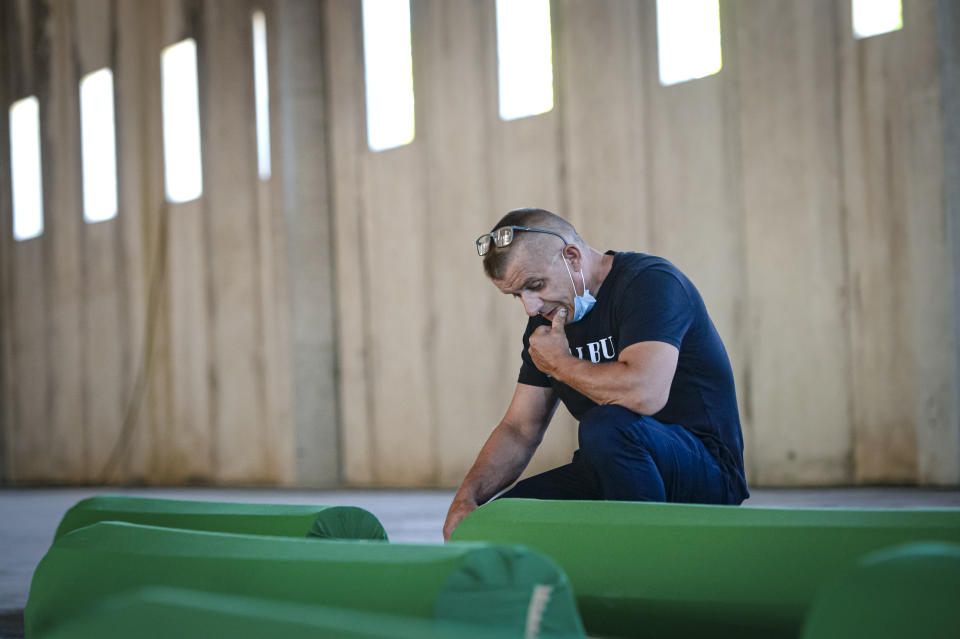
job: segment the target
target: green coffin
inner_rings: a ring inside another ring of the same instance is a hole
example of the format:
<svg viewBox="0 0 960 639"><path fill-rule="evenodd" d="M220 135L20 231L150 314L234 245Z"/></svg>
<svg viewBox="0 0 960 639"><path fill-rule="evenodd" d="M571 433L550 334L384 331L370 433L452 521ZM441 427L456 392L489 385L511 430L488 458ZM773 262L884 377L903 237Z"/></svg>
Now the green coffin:
<svg viewBox="0 0 960 639"><path fill-rule="evenodd" d="M566 572L575 590L584 625L590 634L625 636L797 637L815 593L825 582L866 553L913 540L960 541L960 509L922 510L828 510L770 509L654 503L561 501L501 499L480 507L458 526L452 539L523 544L555 559Z"/></svg>
<svg viewBox="0 0 960 639"><path fill-rule="evenodd" d="M44 635L48 639L210 639L224 637L334 637L346 639L481 639L519 636L505 631L499 632L481 626L290 602L269 600L192 590L150 587L107 598L91 609L57 626L55 630Z"/></svg>
<svg viewBox="0 0 960 639"><path fill-rule="evenodd" d="M821 589L816 597L804 628L803 639L845 639L849 637L868 637L872 639L954 639L960 635L960 544L923 543L904 545L865 556L853 567Z"/></svg>
<svg viewBox="0 0 960 639"><path fill-rule="evenodd" d="M97 496L80 501L65 514L56 532L55 540L75 529L102 521L119 521L147 525L216 532L338 539L386 540L387 536L382 526L375 516L361 508L346 506L315 506L213 502L118 496Z"/></svg>
<svg viewBox="0 0 960 639"><path fill-rule="evenodd" d="M479 625L518 636L582 636L582 629L567 578L552 560L522 547L482 544L408 545L361 541L332 541L192 531L104 521L72 531L56 541L40 563L34 575L25 615L27 636L38 639L114 595L146 586L162 586L371 612L381 614Z"/></svg>

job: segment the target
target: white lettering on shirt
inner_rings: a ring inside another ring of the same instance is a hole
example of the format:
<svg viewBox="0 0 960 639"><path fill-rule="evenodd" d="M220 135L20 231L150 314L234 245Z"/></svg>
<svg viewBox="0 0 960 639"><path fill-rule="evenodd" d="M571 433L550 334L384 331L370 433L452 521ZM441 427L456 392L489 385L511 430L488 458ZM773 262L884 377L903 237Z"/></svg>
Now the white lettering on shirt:
<svg viewBox="0 0 960 639"><path fill-rule="evenodd" d="M584 348L586 348L589 360L593 363L599 363L602 361L610 361L616 359L616 351L612 335L598 341L586 343L586 346L575 346L576 355L580 359L585 359ZM570 349L572 354L574 349Z"/></svg>

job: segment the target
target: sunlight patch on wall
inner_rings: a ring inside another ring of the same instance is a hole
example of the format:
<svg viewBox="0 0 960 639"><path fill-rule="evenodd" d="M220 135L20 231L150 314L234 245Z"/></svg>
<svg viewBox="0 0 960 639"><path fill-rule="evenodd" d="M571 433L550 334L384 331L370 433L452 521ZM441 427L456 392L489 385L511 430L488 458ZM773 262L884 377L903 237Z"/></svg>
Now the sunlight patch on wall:
<svg viewBox="0 0 960 639"><path fill-rule="evenodd" d="M410 9L409 0L363 0L362 9L368 145L371 150L380 151L409 144L414 139L415 129L414 94L410 24Z"/></svg>
<svg viewBox="0 0 960 639"><path fill-rule="evenodd" d="M852 23L854 36L859 39L865 38L902 29L902 5L901 0L852 0Z"/></svg>
<svg viewBox="0 0 960 639"><path fill-rule="evenodd" d="M39 118L39 103L34 95L12 103L9 112L10 141L14 239L20 241L30 239L41 235L44 227L43 216L43 199Z"/></svg>
<svg viewBox="0 0 960 639"><path fill-rule="evenodd" d="M667 86L705 77L719 72L722 68L721 31L718 0L657 0L657 25L660 84Z"/></svg>
<svg viewBox="0 0 960 639"><path fill-rule="evenodd" d="M203 189L201 152L196 41L191 38L165 48L161 54L162 66L162 99L165 176L166 194L168 201L175 203L190 201L199 197Z"/></svg>
<svg viewBox="0 0 960 639"><path fill-rule="evenodd" d="M80 83L80 99L83 201L84 218L86 222L97 222L111 219L117 215L117 175L113 75L110 69L105 68L84 76Z"/></svg>
<svg viewBox="0 0 960 639"><path fill-rule="evenodd" d="M252 19L254 66L254 77L258 165L258 173L260 178L265 180L271 178L270 135L268 66L267 55L267 35L265 14L262 10L258 10L253 13Z"/></svg>
<svg viewBox="0 0 960 639"><path fill-rule="evenodd" d="M554 104L551 23L549 0L496 0L496 11L499 91L499 114L504 121L541 114L552 110Z"/></svg>

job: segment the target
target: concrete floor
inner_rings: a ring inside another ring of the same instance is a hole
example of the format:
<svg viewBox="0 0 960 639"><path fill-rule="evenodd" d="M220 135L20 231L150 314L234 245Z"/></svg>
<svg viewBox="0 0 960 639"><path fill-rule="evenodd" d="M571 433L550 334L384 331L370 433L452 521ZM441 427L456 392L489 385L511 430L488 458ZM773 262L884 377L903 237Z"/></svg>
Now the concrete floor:
<svg viewBox="0 0 960 639"><path fill-rule="evenodd" d="M367 509L379 518L393 542L442 542L441 530L447 507L453 495L453 491L310 491L191 488L172 489L60 488L0 488L0 639L22 636L22 618L19 614L26 602L33 571L51 543L57 525L68 508L85 497L106 493L181 499L297 504L352 505ZM752 497L743 505L751 507L875 507L906 508L951 506L960 508L960 491L904 488L838 488L834 489L752 489Z"/></svg>

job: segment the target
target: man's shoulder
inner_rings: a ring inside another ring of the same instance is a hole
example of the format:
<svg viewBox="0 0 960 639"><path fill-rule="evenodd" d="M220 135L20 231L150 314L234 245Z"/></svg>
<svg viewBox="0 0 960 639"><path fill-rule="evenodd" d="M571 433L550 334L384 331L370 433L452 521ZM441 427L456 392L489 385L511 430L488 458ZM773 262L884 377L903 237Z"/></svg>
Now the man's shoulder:
<svg viewBox="0 0 960 639"><path fill-rule="evenodd" d="M683 282L687 279L680 269L667 259L654 255L636 252L611 252L607 254L614 254L614 262L611 272L614 276L614 280L624 287L646 276L657 276L653 274L668 274Z"/></svg>

